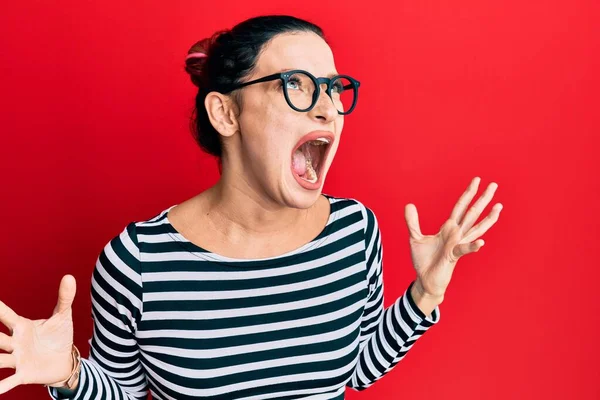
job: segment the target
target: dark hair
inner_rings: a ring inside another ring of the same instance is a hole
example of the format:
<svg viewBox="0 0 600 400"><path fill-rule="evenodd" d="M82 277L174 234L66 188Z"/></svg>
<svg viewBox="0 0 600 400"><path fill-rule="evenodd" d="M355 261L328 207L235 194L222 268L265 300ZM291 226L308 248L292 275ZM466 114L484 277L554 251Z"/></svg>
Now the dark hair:
<svg viewBox="0 0 600 400"><path fill-rule="evenodd" d="M185 69L190 75L192 81L199 89L195 99L195 106L190 123L190 127L195 140L204 151L221 159L222 149L219 135L210 122L204 104L206 96L209 92L215 91L219 92L238 83L251 72L264 45L278 34L298 32L313 32L325 40L323 32L321 28L312 23L292 16L282 15L270 15L250 18L236 25L231 29L216 32L210 37L199 41L192 46L188 52L189 57L186 61ZM239 92L233 92L232 96L237 105L241 104Z"/></svg>

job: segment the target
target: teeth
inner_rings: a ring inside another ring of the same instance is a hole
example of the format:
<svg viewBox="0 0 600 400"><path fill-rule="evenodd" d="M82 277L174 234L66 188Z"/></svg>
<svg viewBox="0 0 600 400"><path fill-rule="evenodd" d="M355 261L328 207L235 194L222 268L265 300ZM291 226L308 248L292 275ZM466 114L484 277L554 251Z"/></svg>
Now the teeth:
<svg viewBox="0 0 600 400"><path fill-rule="evenodd" d="M306 160L306 175L308 179L304 179L314 184L317 180L317 175L312 165L312 161L309 157Z"/></svg>
<svg viewBox="0 0 600 400"><path fill-rule="evenodd" d="M309 151L305 154L306 162L306 171L304 175L305 177L300 178L315 184L318 180L318 176L316 171L312 164L312 159ZM327 145L331 142L329 139L322 137L305 143L308 145L320 146Z"/></svg>

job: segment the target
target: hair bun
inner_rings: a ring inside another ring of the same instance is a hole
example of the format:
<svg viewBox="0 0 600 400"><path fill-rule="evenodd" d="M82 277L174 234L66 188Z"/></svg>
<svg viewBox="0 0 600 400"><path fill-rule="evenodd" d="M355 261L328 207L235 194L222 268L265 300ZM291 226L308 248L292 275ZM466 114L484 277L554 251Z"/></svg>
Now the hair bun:
<svg viewBox="0 0 600 400"><path fill-rule="evenodd" d="M188 51L188 53L185 59L185 71L189 74L193 84L200 88L202 86L204 67L208 58L211 41L211 38L205 38L195 43Z"/></svg>

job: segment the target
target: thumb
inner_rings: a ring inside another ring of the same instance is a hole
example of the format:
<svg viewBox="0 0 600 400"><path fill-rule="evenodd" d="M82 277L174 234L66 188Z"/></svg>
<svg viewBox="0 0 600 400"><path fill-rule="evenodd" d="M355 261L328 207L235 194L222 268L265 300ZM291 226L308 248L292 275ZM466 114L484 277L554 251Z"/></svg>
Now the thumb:
<svg viewBox="0 0 600 400"><path fill-rule="evenodd" d="M410 203L405 206L405 218L409 232L410 238L417 239L423 236L420 229L419 219L417 210L415 204Z"/></svg>
<svg viewBox="0 0 600 400"><path fill-rule="evenodd" d="M64 275L61 281L59 289L58 300L52 315L62 312L71 308L76 292L76 282L75 278L71 275Z"/></svg>

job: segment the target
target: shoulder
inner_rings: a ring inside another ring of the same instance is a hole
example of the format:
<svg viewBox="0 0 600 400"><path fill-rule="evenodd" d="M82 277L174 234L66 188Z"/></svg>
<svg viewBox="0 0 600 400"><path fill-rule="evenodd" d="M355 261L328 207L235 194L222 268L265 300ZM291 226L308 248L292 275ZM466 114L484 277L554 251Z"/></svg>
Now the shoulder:
<svg viewBox="0 0 600 400"><path fill-rule="evenodd" d="M139 220L132 220L121 227L121 230L116 233L105 245L101 256L109 257L114 262L119 260L123 263L134 269L139 269L140 257L140 247L146 239L147 236L152 236L158 234L166 229L166 216L171 206L145 219Z"/></svg>
<svg viewBox="0 0 600 400"><path fill-rule="evenodd" d="M106 243L100 257L106 257L114 264L118 259L128 265L136 265L139 261L139 247L136 230L135 222L130 222Z"/></svg>
<svg viewBox="0 0 600 400"><path fill-rule="evenodd" d="M127 233L136 246L139 251L144 249L144 245L150 245L164 240L162 238L175 233L170 223L168 216L169 211L176 206L176 204L168 207L144 219L133 220L126 225L121 233L121 236Z"/></svg>
<svg viewBox="0 0 600 400"><path fill-rule="evenodd" d="M335 212L343 214L343 216L354 214L360 219L366 236L371 236L374 230L378 229L378 225L377 218L373 210L358 199L349 197L341 197L329 195L324 195L330 199L333 214Z"/></svg>

